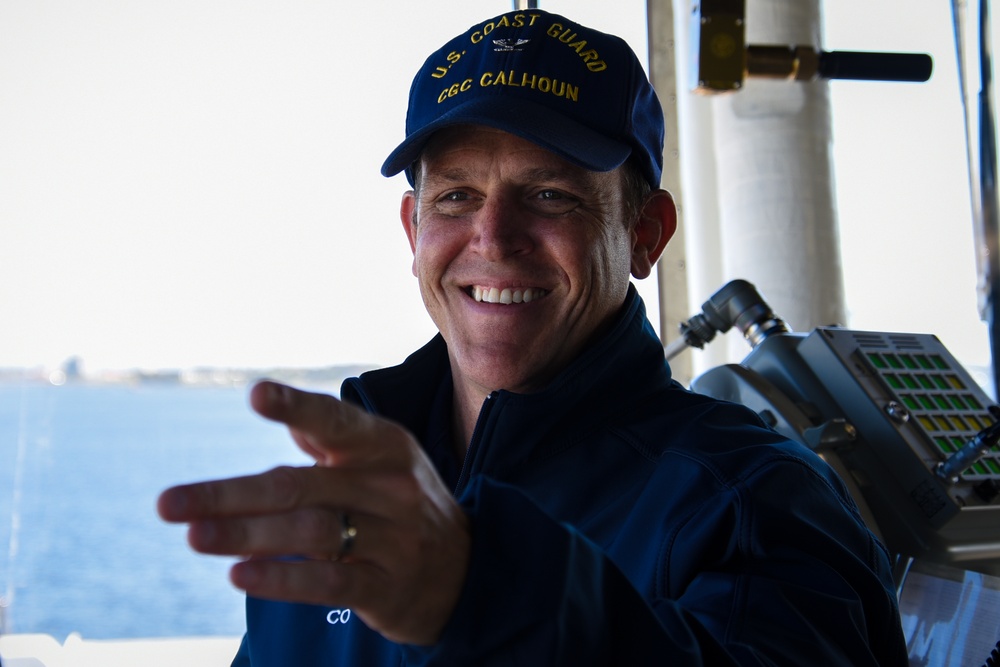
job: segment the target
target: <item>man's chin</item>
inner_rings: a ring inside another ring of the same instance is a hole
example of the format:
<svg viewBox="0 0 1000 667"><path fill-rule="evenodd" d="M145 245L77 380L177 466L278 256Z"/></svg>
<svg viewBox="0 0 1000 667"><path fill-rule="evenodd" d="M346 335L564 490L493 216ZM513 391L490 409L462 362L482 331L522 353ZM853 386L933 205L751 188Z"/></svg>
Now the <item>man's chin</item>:
<svg viewBox="0 0 1000 667"><path fill-rule="evenodd" d="M458 376L482 388L486 394L496 390L505 390L517 393L531 393L544 389L556 371L547 371L556 365L548 363L538 363L538 358L530 359L526 358L521 349L495 349L492 353L470 355L459 362ZM553 361L550 356L545 362Z"/></svg>

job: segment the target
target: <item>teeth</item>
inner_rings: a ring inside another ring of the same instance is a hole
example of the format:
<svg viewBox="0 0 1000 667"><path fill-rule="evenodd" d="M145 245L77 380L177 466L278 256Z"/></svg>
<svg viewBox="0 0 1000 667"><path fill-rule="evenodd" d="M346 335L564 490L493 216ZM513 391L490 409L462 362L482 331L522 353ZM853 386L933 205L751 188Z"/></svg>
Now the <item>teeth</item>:
<svg viewBox="0 0 1000 667"><path fill-rule="evenodd" d="M547 291L537 288L513 289L509 288L505 288L501 290L495 287L484 287L476 285L472 289L472 296L478 302L497 303L501 304L524 303L528 303L545 295Z"/></svg>

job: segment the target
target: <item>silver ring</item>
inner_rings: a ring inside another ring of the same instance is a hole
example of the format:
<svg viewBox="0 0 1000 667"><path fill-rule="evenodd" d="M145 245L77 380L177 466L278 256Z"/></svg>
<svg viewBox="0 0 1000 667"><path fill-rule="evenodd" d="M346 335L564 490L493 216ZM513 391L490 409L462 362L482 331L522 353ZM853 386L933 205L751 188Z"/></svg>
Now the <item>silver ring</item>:
<svg viewBox="0 0 1000 667"><path fill-rule="evenodd" d="M352 524L348 515L346 512L340 512L339 515L341 526L339 552L330 560L339 561L350 554L353 550L358 531L356 526Z"/></svg>

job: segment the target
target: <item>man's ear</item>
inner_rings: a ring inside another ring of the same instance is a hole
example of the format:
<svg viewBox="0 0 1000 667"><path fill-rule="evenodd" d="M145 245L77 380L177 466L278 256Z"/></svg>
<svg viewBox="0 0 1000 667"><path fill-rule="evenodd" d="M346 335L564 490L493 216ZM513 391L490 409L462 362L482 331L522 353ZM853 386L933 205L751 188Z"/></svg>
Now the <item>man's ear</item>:
<svg viewBox="0 0 1000 667"><path fill-rule="evenodd" d="M416 242L416 199L415 192L411 190L403 194L400 206L400 219L407 235L411 250L414 254L414 263L412 269L415 276L416 274L415 256Z"/></svg>
<svg viewBox="0 0 1000 667"><path fill-rule="evenodd" d="M652 192L645 202L635 226L632 252L631 273L636 279L643 279L649 276L654 265L661 255L667 243L677 229L677 213L675 204L669 192L658 188Z"/></svg>

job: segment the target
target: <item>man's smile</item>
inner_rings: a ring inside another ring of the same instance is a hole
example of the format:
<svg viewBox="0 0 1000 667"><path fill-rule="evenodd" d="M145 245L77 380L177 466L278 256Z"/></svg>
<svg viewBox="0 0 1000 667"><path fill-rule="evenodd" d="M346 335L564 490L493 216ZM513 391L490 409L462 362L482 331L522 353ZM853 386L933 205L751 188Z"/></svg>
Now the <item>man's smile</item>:
<svg viewBox="0 0 1000 667"><path fill-rule="evenodd" d="M549 292L541 288L503 288L475 285L468 288L469 293L475 301L499 304L527 303L545 296Z"/></svg>

